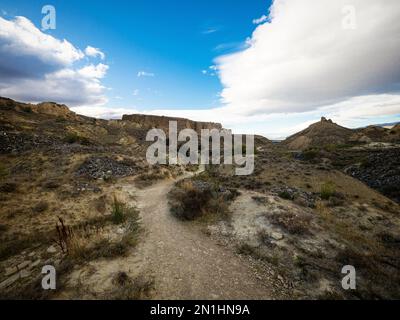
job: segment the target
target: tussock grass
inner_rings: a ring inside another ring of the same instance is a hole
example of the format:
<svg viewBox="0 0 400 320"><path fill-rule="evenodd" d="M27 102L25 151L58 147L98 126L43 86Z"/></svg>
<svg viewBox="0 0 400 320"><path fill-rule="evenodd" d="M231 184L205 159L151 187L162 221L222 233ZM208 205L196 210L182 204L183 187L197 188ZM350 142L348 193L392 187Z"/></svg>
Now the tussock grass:
<svg viewBox="0 0 400 320"><path fill-rule="evenodd" d="M325 200L329 200L332 196L334 196L336 192L336 188L334 183L332 182L325 182L325 183L321 185L320 193L321 199Z"/></svg>
<svg viewBox="0 0 400 320"><path fill-rule="evenodd" d="M141 225L139 211L134 207L129 206L119 200L114 196L111 215L92 219L89 224L81 224L76 227L72 228L65 226L66 232L57 232L60 234L65 234L64 239L59 239L58 243L62 243L66 248L65 250L70 258L79 261L95 260L101 258L112 258L120 256L125 256L137 243L141 230ZM125 229L121 238L116 240L112 240L106 236L100 227L104 227L109 222L118 225Z"/></svg>
<svg viewBox="0 0 400 320"><path fill-rule="evenodd" d="M0 164L0 179L3 179L9 175L9 170L7 169L6 168L4 165Z"/></svg>
<svg viewBox="0 0 400 320"><path fill-rule="evenodd" d="M116 196L115 195L113 199L111 219L114 224L120 224L124 222L126 218L125 213L126 209L123 203L118 200Z"/></svg>
<svg viewBox="0 0 400 320"><path fill-rule="evenodd" d="M132 206L129 206L119 200L114 195L112 207L111 221L115 224L121 224L127 221L128 221L128 223L132 222L132 220L137 220L139 216L139 213L136 207Z"/></svg>

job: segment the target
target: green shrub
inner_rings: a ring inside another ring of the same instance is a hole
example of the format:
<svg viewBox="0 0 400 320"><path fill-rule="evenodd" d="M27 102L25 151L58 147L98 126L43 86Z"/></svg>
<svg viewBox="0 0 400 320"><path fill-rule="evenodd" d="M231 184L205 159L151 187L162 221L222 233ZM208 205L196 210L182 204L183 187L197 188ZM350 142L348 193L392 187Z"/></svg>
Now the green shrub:
<svg viewBox="0 0 400 320"><path fill-rule="evenodd" d="M55 120L56 123L64 123L68 121L64 118L62 117L57 117Z"/></svg>
<svg viewBox="0 0 400 320"><path fill-rule="evenodd" d="M337 150L339 147L339 145L335 144L331 143L333 144L328 144L323 147L324 150L329 152L333 152Z"/></svg>
<svg viewBox="0 0 400 320"><path fill-rule="evenodd" d="M321 190L320 195L321 195L321 199L325 200L329 200L332 196L334 196L336 192L335 189L335 185L331 182L326 182L321 186Z"/></svg>
<svg viewBox="0 0 400 320"><path fill-rule="evenodd" d="M286 190L279 192L278 195L280 198L288 200L293 200L293 196L287 191Z"/></svg>
<svg viewBox="0 0 400 320"><path fill-rule="evenodd" d="M141 225L139 211L134 207L128 207L124 204L118 201L118 210L114 212L118 212L116 216L112 215L112 221L115 223L121 221L126 222L126 230L122 238L119 242L112 242L108 239L104 239L99 242L93 247L87 250L87 256L92 260L100 258L115 258L121 256L126 256L129 252L130 249L136 246L141 230L142 230Z"/></svg>
<svg viewBox="0 0 400 320"><path fill-rule="evenodd" d="M120 224L126 222L128 222L129 228L137 227L139 223L140 218L139 217L139 212L136 207L128 206L124 203L118 200L116 196L114 196L112 207L111 221L115 224Z"/></svg>
<svg viewBox="0 0 400 320"><path fill-rule="evenodd" d="M2 178L6 177L9 173L9 172L1 163L0 166L0 178Z"/></svg>
<svg viewBox="0 0 400 320"><path fill-rule="evenodd" d="M313 149L309 149L302 152L302 158L306 161L308 161L315 160L318 156L319 158L320 154L319 150Z"/></svg>
<svg viewBox="0 0 400 320"><path fill-rule="evenodd" d="M120 224L124 222L125 222L126 217L125 216L125 209L126 211L125 205L121 202L114 196L112 207L112 213L111 218L113 223L116 224Z"/></svg>
<svg viewBox="0 0 400 320"><path fill-rule="evenodd" d="M26 113L32 113L32 109L30 107L26 106L25 106L21 108L22 111Z"/></svg>

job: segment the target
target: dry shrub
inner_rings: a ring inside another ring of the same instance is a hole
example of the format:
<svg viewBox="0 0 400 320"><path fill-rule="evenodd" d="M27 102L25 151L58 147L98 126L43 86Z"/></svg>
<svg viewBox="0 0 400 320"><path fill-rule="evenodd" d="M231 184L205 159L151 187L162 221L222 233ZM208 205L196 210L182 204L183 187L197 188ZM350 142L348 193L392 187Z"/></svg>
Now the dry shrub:
<svg viewBox="0 0 400 320"><path fill-rule="evenodd" d="M133 300L150 299L151 292L154 287L154 280L144 276L140 275L132 279L124 272L119 271L114 277L113 282L115 284L115 288L112 291L105 294L104 298L108 300Z"/></svg>
<svg viewBox="0 0 400 320"><path fill-rule="evenodd" d="M194 220L198 218L203 217L208 214L219 215L227 212L228 208L226 201L220 196L214 186L207 182L199 181L184 180L177 183L174 188L169 194L171 213L181 220Z"/></svg>
<svg viewBox="0 0 400 320"><path fill-rule="evenodd" d="M279 259L279 257L274 250L270 250L273 248L267 248L269 249L264 251L262 247L255 247L245 242L244 242L237 244L236 250L238 254L250 256L255 259L265 261L275 266L279 264L280 257Z"/></svg>
<svg viewBox="0 0 400 320"><path fill-rule="evenodd" d="M91 143L91 141L86 137L80 135L76 133L69 133L64 137L63 141L69 144L72 144L76 143L84 145L90 145Z"/></svg>
<svg viewBox="0 0 400 320"><path fill-rule="evenodd" d="M93 240L93 233L89 227L83 227L74 229L71 227L65 224L62 218L59 218L59 221L56 225L57 236L56 243L61 249L63 253L67 253L70 257L77 258L84 257L87 250ZM98 234L97 232L94 234Z"/></svg>
<svg viewBox="0 0 400 320"><path fill-rule="evenodd" d="M311 215L300 215L295 213L289 212L278 213L272 214L269 218L272 224L280 227L291 234L306 235L310 234L311 219Z"/></svg>

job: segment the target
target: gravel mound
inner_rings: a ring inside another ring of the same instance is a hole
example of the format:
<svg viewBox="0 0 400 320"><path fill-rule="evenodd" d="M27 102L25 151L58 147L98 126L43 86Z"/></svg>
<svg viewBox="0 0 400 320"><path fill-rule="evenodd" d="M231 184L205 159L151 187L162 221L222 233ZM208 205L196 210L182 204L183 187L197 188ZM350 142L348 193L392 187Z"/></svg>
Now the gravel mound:
<svg viewBox="0 0 400 320"><path fill-rule="evenodd" d="M138 172L138 168L133 161L126 160L118 161L108 157L91 157L85 161L77 170L76 175L81 176L89 177L95 179L105 179L115 177L123 177L133 175Z"/></svg>

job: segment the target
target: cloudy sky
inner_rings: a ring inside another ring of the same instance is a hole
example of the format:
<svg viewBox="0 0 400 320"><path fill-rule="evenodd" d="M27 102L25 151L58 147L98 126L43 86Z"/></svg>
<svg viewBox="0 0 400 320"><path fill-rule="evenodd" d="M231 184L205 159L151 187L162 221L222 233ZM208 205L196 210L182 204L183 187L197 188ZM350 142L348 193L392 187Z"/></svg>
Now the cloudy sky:
<svg viewBox="0 0 400 320"><path fill-rule="evenodd" d="M0 95L28 102L55 101L67 104L76 112L99 117L118 117L122 114L139 112L187 117L197 120L222 122L224 126L237 132L262 134L272 138L281 138L302 129L322 116L326 116L345 126L356 127L374 123L400 121L400 0L296 0L178 1L84 1L52 1L56 12L56 30L42 29L42 3L38 1L3 0L0 7Z"/></svg>

